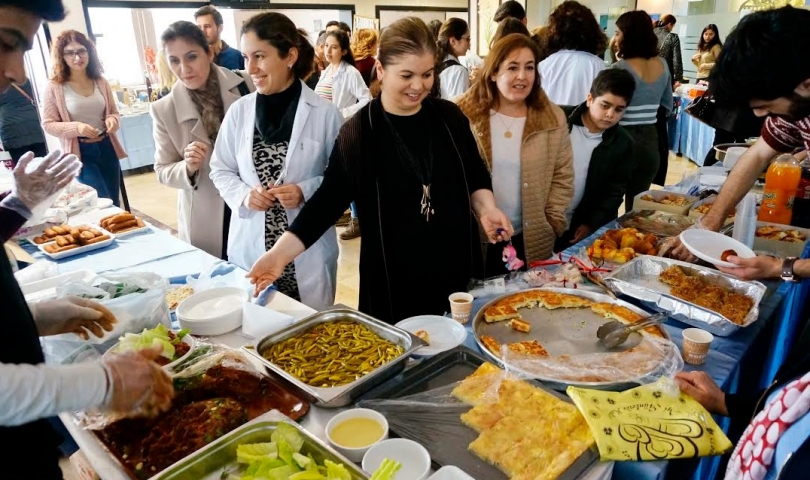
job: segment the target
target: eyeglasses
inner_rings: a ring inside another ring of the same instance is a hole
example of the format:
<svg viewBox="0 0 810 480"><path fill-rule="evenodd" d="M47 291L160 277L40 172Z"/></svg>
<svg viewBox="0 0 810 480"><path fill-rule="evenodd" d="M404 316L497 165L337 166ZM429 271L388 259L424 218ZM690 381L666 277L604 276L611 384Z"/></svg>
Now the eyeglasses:
<svg viewBox="0 0 810 480"><path fill-rule="evenodd" d="M75 51L71 50L67 50L63 51L63 57L68 59L77 57L81 58L85 58L88 54L88 51L85 49L80 49Z"/></svg>

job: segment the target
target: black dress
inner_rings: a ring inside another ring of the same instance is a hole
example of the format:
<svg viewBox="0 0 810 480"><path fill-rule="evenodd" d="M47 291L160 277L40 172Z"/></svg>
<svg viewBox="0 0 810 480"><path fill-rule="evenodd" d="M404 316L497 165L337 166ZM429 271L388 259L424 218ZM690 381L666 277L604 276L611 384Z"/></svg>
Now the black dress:
<svg viewBox="0 0 810 480"><path fill-rule="evenodd" d="M286 159L295 113L302 88L300 82L294 81L289 88L279 93L268 95L258 94L256 106L256 124L253 141L253 162L262 185L267 188L274 186L279 178L283 178L286 167ZM275 202L265 213L265 246L267 250L271 249L288 227L287 211L279 202ZM275 281L275 285L282 293L300 301L300 292L298 286L294 262L291 262L284 270L283 274Z"/></svg>
<svg viewBox="0 0 810 480"><path fill-rule="evenodd" d="M448 296L453 292L466 291L469 279L482 277L483 261L477 222L471 210L470 195L480 189L491 189L491 180L479 153L467 119L453 103L436 99L426 99L419 113L406 117L384 114L380 99L375 99L349 120L341 129L321 186L303 208L290 228L308 248L336 221L351 201L356 201L358 216L363 226L363 238L360 255L360 310L390 323L419 314L443 314L449 310ZM413 154L421 159L432 153L431 204L434 212L427 221L421 211L422 181L394 146L394 129Z"/></svg>

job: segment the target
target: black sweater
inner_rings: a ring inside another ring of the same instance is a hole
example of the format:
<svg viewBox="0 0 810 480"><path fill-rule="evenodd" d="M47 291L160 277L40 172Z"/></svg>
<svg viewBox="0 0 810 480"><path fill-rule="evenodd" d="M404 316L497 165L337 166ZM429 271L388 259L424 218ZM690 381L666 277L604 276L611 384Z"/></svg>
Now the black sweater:
<svg viewBox="0 0 810 480"><path fill-rule="evenodd" d="M420 212L422 182L400 157L393 145L393 133L385 119L381 101L376 98L346 122L339 134L321 185L289 228L308 248L338 219L351 201L355 201L363 233L360 256L360 311L392 323L410 316L422 314L442 314L449 310L448 294L465 289L471 277L481 277L483 268L477 222L472 213L470 195L480 189L491 189L491 180L480 156L466 117L453 103L428 97L423 103L421 111L412 117L389 116L396 130L412 152L423 159L429 147L432 153L431 200L435 212L428 222Z"/></svg>

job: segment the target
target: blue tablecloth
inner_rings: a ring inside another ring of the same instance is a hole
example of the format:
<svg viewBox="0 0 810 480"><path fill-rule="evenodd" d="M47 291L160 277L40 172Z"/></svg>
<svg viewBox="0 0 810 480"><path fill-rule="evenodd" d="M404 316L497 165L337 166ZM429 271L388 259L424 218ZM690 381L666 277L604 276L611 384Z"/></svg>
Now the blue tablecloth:
<svg viewBox="0 0 810 480"><path fill-rule="evenodd" d="M677 110L675 117L669 120L668 125L669 147L671 151L682 154L700 166L703 166L705 157L713 145L715 130L707 125L700 122L691 116L685 113L684 109L692 102L689 98L681 98L680 105Z"/></svg>
<svg viewBox="0 0 810 480"><path fill-rule="evenodd" d="M715 337L705 364L700 366L685 365L685 371L704 370L727 392L738 392L741 388L741 380L743 373L747 378L754 374L759 378L750 389L770 384L777 370L784 360L802 323L801 310L810 288L810 282L791 284L779 282L766 282L769 290L760 305L760 318L751 325L728 337ZM613 475L614 480L659 480L665 478L668 462L616 462ZM714 478L720 463L718 456L701 460L694 478L701 480ZM565 259L593 242L610 228L618 228L613 221L578 244L571 247L563 253ZM680 347L682 340L682 330L688 326L669 318L665 326L673 341ZM772 333L772 338L765 352L756 350L757 338ZM473 308L473 315L488 301L495 297L491 296L476 299ZM468 326L469 335L464 345L480 351L471 332L471 322ZM731 423L725 418L717 418L719 424L727 431ZM801 257L810 258L810 244ZM763 353L762 357L751 358ZM623 298L632 302L631 298Z"/></svg>

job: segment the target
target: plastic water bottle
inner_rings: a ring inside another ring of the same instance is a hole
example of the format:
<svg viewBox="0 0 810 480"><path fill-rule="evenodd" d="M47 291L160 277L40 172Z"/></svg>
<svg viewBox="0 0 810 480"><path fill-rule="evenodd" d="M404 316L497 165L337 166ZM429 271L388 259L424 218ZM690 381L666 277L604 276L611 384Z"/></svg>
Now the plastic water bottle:
<svg viewBox="0 0 810 480"><path fill-rule="evenodd" d="M754 239L757 226L756 195L749 192L739 203L736 208L736 213L732 237L736 240L744 244L750 248L753 248Z"/></svg>
<svg viewBox="0 0 810 480"><path fill-rule="evenodd" d="M773 161L767 171L763 199L759 214L759 220L781 224L790 225L792 217L794 200L801 177L801 168L798 161L792 155L784 154Z"/></svg>

